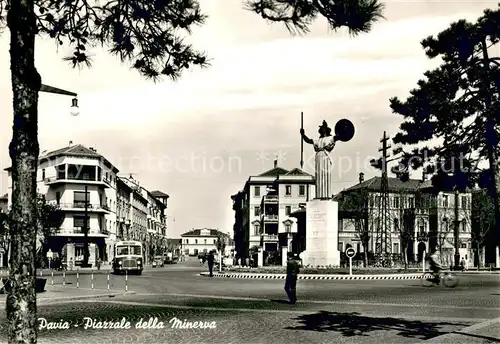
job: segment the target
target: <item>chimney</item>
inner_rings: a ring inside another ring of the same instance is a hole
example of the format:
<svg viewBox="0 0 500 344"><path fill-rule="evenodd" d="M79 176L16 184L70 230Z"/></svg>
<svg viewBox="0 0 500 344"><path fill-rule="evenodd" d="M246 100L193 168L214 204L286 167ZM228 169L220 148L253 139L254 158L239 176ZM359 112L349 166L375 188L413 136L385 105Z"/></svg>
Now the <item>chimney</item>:
<svg viewBox="0 0 500 344"><path fill-rule="evenodd" d="M70 147L73 143L73 141L69 141L69 145Z"/></svg>
<svg viewBox="0 0 500 344"><path fill-rule="evenodd" d="M274 161L274 168L277 168L278 166L278 159L277 154Z"/></svg>
<svg viewBox="0 0 500 344"><path fill-rule="evenodd" d="M360 184L364 182L364 173L360 172L362 173L359 173L359 182Z"/></svg>

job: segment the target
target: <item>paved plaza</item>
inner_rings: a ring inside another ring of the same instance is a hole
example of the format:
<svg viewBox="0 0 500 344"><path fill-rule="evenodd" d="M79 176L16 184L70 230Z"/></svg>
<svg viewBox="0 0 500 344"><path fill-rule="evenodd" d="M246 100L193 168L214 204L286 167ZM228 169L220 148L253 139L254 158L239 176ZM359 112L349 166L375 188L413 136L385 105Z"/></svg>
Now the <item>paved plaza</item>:
<svg viewBox="0 0 500 344"><path fill-rule="evenodd" d="M282 280L219 279L199 276L202 267L191 262L145 271L142 276L120 276L110 276L110 294L114 293L113 297L107 297L107 274L94 276L94 291L102 297L76 300L60 299L40 302L38 317L51 322L67 321L70 329L39 330L39 343L274 343L419 343L500 317L500 275L491 274L461 275L459 285L453 289L441 287L423 288L418 280L301 280L298 284L298 303L292 306L287 303ZM91 275L79 275L79 288L75 287L75 275L66 275L66 285L62 288L62 276L55 275L53 288L49 280L47 289L75 295L91 289ZM447 339L457 343L493 343L495 338L500 338L499 326L490 326L487 335L472 332L465 338ZM130 323L130 329L84 329L85 316L97 321L119 322L122 318ZM200 321L208 328L184 328L174 325L177 318L179 323ZM3 325L0 338L5 338L5 329ZM125 285L132 294L124 295ZM5 323L5 312L2 313L1 323ZM142 322L142 328L136 328L137 322Z"/></svg>

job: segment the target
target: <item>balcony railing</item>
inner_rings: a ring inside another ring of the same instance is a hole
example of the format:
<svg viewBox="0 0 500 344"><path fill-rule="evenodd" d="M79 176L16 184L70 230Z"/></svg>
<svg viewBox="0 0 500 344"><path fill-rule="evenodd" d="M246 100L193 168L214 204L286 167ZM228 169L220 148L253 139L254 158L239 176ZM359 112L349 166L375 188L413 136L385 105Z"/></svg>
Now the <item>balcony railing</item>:
<svg viewBox="0 0 500 344"><path fill-rule="evenodd" d="M261 235L264 241L278 241L278 235L276 234L270 234L264 233Z"/></svg>
<svg viewBox="0 0 500 344"><path fill-rule="evenodd" d="M80 209L84 210L85 208L85 202L75 202L73 203L60 203L59 206L60 208L65 209L69 208L74 209ZM105 205L95 204L91 204L89 203L87 207L88 210L105 210L109 211L109 208Z"/></svg>
<svg viewBox="0 0 500 344"><path fill-rule="evenodd" d="M98 182L104 182L109 185L112 183L104 178L101 179L101 180L94 176L74 176L70 175L68 176L60 176L48 177L44 178L44 182L47 183L51 183L60 180L74 180L79 181Z"/></svg>
<svg viewBox="0 0 500 344"><path fill-rule="evenodd" d="M278 195L267 195L265 196L264 197L264 202L269 203L274 203L278 202Z"/></svg>
<svg viewBox="0 0 500 344"><path fill-rule="evenodd" d="M277 221L279 220L279 216L277 215L264 214L263 216L263 220L266 221Z"/></svg>

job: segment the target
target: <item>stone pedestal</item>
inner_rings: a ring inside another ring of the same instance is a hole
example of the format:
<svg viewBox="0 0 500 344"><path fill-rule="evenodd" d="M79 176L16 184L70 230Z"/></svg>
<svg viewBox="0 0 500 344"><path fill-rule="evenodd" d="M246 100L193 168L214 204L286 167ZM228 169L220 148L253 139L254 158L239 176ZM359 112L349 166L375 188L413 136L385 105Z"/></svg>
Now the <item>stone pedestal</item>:
<svg viewBox="0 0 500 344"><path fill-rule="evenodd" d="M287 266L288 256L288 247L284 246L281 248L282 252L282 266Z"/></svg>
<svg viewBox="0 0 500 344"><path fill-rule="evenodd" d="M336 267L340 266L340 253L338 250L338 203L330 200L322 200L316 199L311 201L307 202L306 209L306 250L302 254L303 266L308 265L312 267L317 267L332 266Z"/></svg>
<svg viewBox="0 0 500 344"><path fill-rule="evenodd" d="M260 247L258 249L258 257L257 266L259 267L263 267L263 261L264 263L263 254L263 249L264 248Z"/></svg>

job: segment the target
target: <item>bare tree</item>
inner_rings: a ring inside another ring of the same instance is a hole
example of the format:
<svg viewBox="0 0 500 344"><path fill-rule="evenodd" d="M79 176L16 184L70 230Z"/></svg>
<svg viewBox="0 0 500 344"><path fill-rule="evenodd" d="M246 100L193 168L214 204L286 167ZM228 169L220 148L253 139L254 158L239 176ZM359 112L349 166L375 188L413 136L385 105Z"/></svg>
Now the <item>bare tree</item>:
<svg viewBox="0 0 500 344"><path fill-rule="evenodd" d="M401 256L406 270L408 267L408 249L410 241L413 239L415 231L415 226L416 198L413 190L400 189L391 194L392 198L392 202L389 213L391 218L391 222L394 227L394 229L398 236L400 241Z"/></svg>
<svg viewBox="0 0 500 344"><path fill-rule="evenodd" d="M370 197L370 193L365 189L359 189L345 193L343 193L339 198L339 208L344 213L345 219L348 223L352 224L355 229L357 239L361 242L364 252L363 263L366 268L368 265L368 255L370 236L368 222Z"/></svg>

